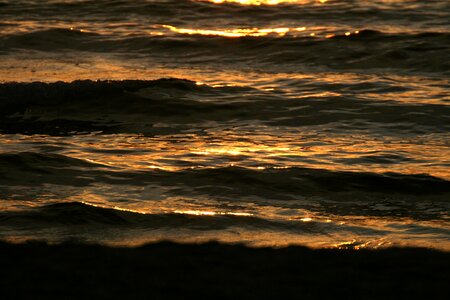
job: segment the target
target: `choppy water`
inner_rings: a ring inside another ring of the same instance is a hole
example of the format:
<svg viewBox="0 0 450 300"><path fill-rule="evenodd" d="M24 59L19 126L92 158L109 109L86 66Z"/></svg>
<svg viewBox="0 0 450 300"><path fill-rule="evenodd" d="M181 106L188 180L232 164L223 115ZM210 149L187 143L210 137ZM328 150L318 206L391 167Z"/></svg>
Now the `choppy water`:
<svg viewBox="0 0 450 300"><path fill-rule="evenodd" d="M424 246L450 250L450 1L363 0L345 1L155 1L133 0L52 1L2 0L0 10L0 239L17 240L35 238L56 241L71 239L130 245L162 239L181 241L218 240L262 245L302 244L317 247L375 247L395 245Z"/></svg>

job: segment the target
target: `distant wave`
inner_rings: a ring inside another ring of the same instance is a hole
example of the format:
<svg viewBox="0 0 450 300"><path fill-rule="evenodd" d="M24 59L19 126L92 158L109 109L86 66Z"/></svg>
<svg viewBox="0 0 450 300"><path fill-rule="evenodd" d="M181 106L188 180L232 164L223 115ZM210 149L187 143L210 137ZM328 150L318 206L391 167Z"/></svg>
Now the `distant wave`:
<svg viewBox="0 0 450 300"><path fill-rule="evenodd" d="M402 6L383 1L371 1L369 6L367 1L329 1L322 5L317 5L317 1L310 1L306 3L281 3L277 5L241 5L237 3L226 3L216 4L209 1L184 0L146 1L92 0L64 2L60 1L40 1L16 0L0 4L8 13L28 13L35 12L36 8L50 10L56 13L67 14L77 17L82 17L88 14L97 14L103 17L121 16L131 13L138 15L151 16L157 20L172 18L176 18L180 21L185 22L192 16L210 19L225 18L231 16L235 18L244 18L251 15L258 19L262 17L268 20L291 19L338 20L343 21L368 17L377 20L395 20L401 18L414 18L419 21L439 18L439 13L448 8L442 1L409 1L414 9L407 5Z"/></svg>
<svg viewBox="0 0 450 300"><path fill-rule="evenodd" d="M157 53L162 56L182 59L185 64L195 64L200 61L205 64L213 64L219 61L225 61L229 64L238 64L245 61L250 62L256 66L288 67L296 68L300 65L313 66L325 66L334 70L349 69L398 69L425 72L448 72L450 65L447 58L450 47L450 34L442 32L430 32L415 34L392 34L371 30L360 30L358 34L347 36L343 34L331 35L327 38L312 37L272 36L232 38L216 36L188 35L181 34L177 39L171 36L138 36L118 38L74 30L56 28L52 29L3 36L0 40L0 50L6 53L20 49L52 51L77 50L81 51L125 53L131 51L144 55L150 55Z"/></svg>

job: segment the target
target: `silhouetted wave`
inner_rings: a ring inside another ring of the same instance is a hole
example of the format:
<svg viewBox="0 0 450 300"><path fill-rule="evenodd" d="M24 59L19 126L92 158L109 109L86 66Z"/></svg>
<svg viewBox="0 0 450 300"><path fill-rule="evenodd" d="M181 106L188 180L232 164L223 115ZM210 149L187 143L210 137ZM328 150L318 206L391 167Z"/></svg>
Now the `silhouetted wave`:
<svg viewBox="0 0 450 300"><path fill-rule="evenodd" d="M446 132L450 129L450 105L402 103L391 101L366 100L344 96L330 96L323 98L305 97L300 104L296 97L291 98L248 87L212 87L205 85L199 85L192 81L180 79L159 79L147 81L134 80L116 81L83 81L47 83L8 83L0 84L0 132L33 134L38 133L56 135L61 134L90 132L117 133L121 132L134 133L148 133L161 134L160 129L153 124L164 123L170 126L193 124L201 124L208 121L224 122L233 121L249 121L272 126L307 126L325 124L335 124L337 130L355 129L362 127L376 131L388 129L392 131L413 133ZM374 89L368 85L356 88ZM292 87L300 85L293 82ZM336 85L336 91L342 88Z"/></svg>
<svg viewBox="0 0 450 300"><path fill-rule="evenodd" d="M48 205L24 211L12 211L0 212L0 226L8 226L13 227L31 224L37 228L64 226L72 227L76 226L101 227L111 227L156 229L165 228L178 228L200 230L221 230L233 227L237 228L242 227L248 230L284 231L314 233L319 233L324 230L339 231L346 230L323 222L313 224L296 220L288 221L263 219L254 216L216 215L194 215L179 213L153 214L147 214L117 209L94 206L78 202L67 202ZM348 226L347 230L358 230L370 233L382 233L382 231L361 227Z"/></svg>

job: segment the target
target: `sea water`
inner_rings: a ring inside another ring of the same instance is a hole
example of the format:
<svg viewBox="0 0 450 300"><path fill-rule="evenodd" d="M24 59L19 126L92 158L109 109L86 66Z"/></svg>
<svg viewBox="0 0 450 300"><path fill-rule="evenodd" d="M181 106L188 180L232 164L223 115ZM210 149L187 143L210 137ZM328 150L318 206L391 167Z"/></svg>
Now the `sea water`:
<svg viewBox="0 0 450 300"><path fill-rule="evenodd" d="M1 0L0 5L0 238L12 241L39 239L54 242L73 240L120 245L135 245L153 241L198 242L212 240L271 246L297 244L315 247L352 248L398 246L422 246L450 250L449 197L450 193L450 2L443 0L427 1L405 0L238 1L138 0Z"/></svg>

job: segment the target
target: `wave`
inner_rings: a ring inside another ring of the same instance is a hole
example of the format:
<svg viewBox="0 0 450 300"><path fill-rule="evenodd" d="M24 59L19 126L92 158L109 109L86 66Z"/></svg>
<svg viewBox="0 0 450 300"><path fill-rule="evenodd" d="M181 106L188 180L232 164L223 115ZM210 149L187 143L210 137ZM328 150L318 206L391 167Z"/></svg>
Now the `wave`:
<svg viewBox="0 0 450 300"><path fill-rule="evenodd" d="M52 105L59 105L63 104L80 103L94 99L119 94L124 94L146 88L158 87L162 89L197 90L202 88L197 86L196 87L195 82L179 79L161 79L150 81L131 80L117 81L102 81L80 80L69 83L59 82L49 84L40 82L28 83L19 83L13 82L0 85L1 95L1 111L3 115L20 112L24 112L29 105L37 104Z"/></svg>
<svg viewBox="0 0 450 300"><path fill-rule="evenodd" d="M316 1L301 1L301 3L281 3L277 5L241 5L237 3L213 3L213 1L177 0L154 1L138 0L134 1L112 0L57 1L40 1L19 0L7 3L1 2L0 5L9 13L23 14L30 13L36 13L37 9L46 10L55 13L65 14L75 17L84 17L88 14L96 14L101 17L123 16L132 13L138 15L151 16L157 20L161 19L176 18L182 22L189 20L189 16L201 17L207 19L227 18L231 15L235 18L246 18L250 15L257 19L263 17L269 20L290 19L314 19L339 20L343 21L368 17L385 20L414 19L418 21L440 18L442 12L449 8L441 1L408 1L408 5L391 5L385 1L336 1L329 1L325 4L318 5ZM41 12L40 16L46 16L45 12ZM332 10L333 14L329 15Z"/></svg>
<svg viewBox="0 0 450 300"><path fill-rule="evenodd" d="M17 211L0 211L0 227L19 228L32 225L36 229L52 227L67 226L74 230L76 226L87 226L93 229L105 229L109 227L115 227L131 229L157 229L182 228L186 230L220 230L243 227L247 230L270 231L276 231L311 234L316 233L352 230L369 234L382 234L383 230L354 226L337 226L324 222L301 222L297 220L289 221L264 219L254 216L219 215L196 215L177 213L153 214L147 214L111 208L101 207L78 202L64 202L42 206L32 209Z"/></svg>
<svg viewBox="0 0 450 300"><path fill-rule="evenodd" d="M2 166L6 168L16 166L20 170L28 170L32 171L32 169L38 170L43 169L50 170L54 168L62 169L67 168L74 168L83 167L87 168L98 167L107 167L107 166L89 162L85 160L78 159L63 155L59 154L47 153L45 154L33 152L22 152L20 153L4 153L0 154L0 161Z"/></svg>
<svg viewBox="0 0 450 300"><path fill-rule="evenodd" d="M156 214L139 212L117 208L104 207L80 202L60 202L37 207L19 210L0 212L0 227L9 231L21 231L23 235L30 228L35 232L42 231L44 235L48 235L48 229L52 230L50 239L59 238L64 237L64 233L58 231L70 230L72 236L76 232L87 237L91 235L98 241L98 231L102 232L102 239L109 235L115 235L117 230L121 231L122 235L148 235L150 230L170 232L174 228L198 233L207 231L244 230L248 232L287 234L319 235L348 234L387 236L391 233L400 230L406 232L424 234L429 233L447 236L450 230L438 226L409 224L380 227L371 227L355 224L338 224L322 220L304 221L300 218L271 219L256 215L210 214L211 215L192 214L188 212L172 212Z"/></svg>
<svg viewBox="0 0 450 300"><path fill-rule="evenodd" d="M88 132L164 134L168 129L155 126L162 123L174 130L190 129L194 123L198 128L211 121L224 123L231 122L251 122L255 125L261 124L272 126L311 126L328 124L340 130L363 128L365 130L403 132L408 133L447 132L450 128L450 105L403 103L391 101L364 100L354 96L303 97L301 101L297 98L248 87L212 87L181 79L159 79L146 81L136 80L114 81L83 81L47 83L8 83L0 84L0 132L11 133L63 135ZM367 89L385 89L385 87L366 86ZM364 89L363 85L354 88ZM342 88L335 85L334 89Z"/></svg>
<svg viewBox="0 0 450 300"><path fill-rule="evenodd" d="M348 36L344 34L331 35L327 37L293 36L269 36L232 38L197 34L179 34L173 37L173 33L153 36L116 37L74 30L56 28L45 30L4 36L0 41L0 51L7 53L18 49L46 51L47 52L68 50L116 53L128 53L133 52L140 55L158 56L170 60L177 59L186 64L215 64L219 62L238 66L244 62L249 63L256 67L291 68L297 70L299 66L323 66L337 70L398 69L425 72L447 72L450 68L447 58L450 47L450 34L445 32L429 32L416 34L404 33L393 34L372 30L361 30Z"/></svg>
<svg viewBox="0 0 450 300"><path fill-rule="evenodd" d="M86 161L69 157L63 155L22 152L22 153L0 154L0 185L13 187L18 186L36 186L50 184L73 186L85 186L98 183L137 186L145 186L153 184L170 188L178 193L182 192L186 195L203 195L208 194L217 197L224 196L228 197L259 196L266 198L269 194L272 199L296 199L303 196L321 196L331 197L335 194L361 193L365 194L370 193L376 198L382 194L393 195L439 195L438 199L445 199L450 193L450 182L446 180L424 174L375 173L361 172L335 171L320 169L293 167L284 169L272 168L257 170L238 167L203 168L175 171L125 171Z"/></svg>

